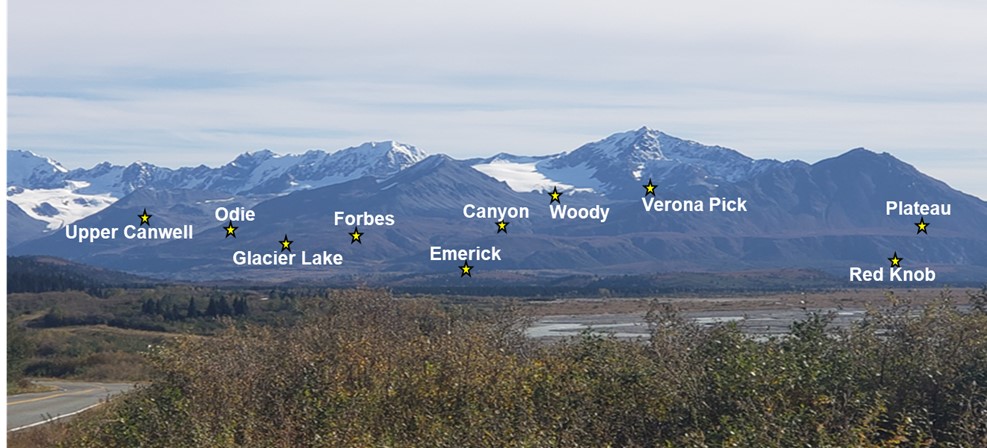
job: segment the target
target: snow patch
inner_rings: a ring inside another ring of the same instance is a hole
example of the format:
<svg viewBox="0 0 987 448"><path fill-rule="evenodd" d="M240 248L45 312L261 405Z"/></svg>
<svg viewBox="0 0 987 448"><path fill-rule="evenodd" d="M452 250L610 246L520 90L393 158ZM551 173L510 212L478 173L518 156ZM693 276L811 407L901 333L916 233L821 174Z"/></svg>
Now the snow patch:
<svg viewBox="0 0 987 448"><path fill-rule="evenodd" d="M493 178L506 183L512 190L520 192L546 192L556 188L585 192L592 192L601 185L593 178L584 164L569 168L545 168L540 161L521 163L503 159L497 159L488 163L473 165L473 168Z"/></svg>
<svg viewBox="0 0 987 448"><path fill-rule="evenodd" d="M206 204L217 203L225 203L234 201L237 198L233 197L229 197L229 198L218 199L214 199L202 201L202 203Z"/></svg>
<svg viewBox="0 0 987 448"><path fill-rule="evenodd" d="M118 200L108 194L92 195L80 194L73 188L45 189L32 189L9 187L7 199L15 204L31 218L46 222L48 230L57 230L67 225L98 212L112 204ZM76 184L85 184L85 182L72 182Z"/></svg>
<svg viewBox="0 0 987 448"><path fill-rule="evenodd" d="M594 177L598 169L593 167L586 162L570 167L545 167L545 162L540 162L540 170L548 177L556 180L563 184L571 185L575 191L586 192L602 191L604 184Z"/></svg>
<svg viewBox="0 0 987 448"><path fill-rule="evenodd" d="M639 164L631 173L634 179L638 181L642 179L644 167L644 164Z"/></svg>

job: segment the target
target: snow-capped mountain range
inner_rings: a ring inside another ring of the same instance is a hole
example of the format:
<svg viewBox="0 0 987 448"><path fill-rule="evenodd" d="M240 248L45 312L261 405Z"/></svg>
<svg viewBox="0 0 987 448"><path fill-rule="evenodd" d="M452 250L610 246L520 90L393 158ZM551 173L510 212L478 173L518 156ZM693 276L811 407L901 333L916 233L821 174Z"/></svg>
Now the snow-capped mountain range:
<svg viewBox="0 0 987 448"><path fill-rule="evenodd" d="M555 187L612 195L627 190L629 185L636 195L635 182L646 179L645 175L671 186L700 182L712 186L725 182L733 183L747 179L753 175L781 163L774 160L754 160L734 150L718 146L708 146L674 137L659 131L643 127L637 130L614 134L602 140L586 144L572 151L548 156L534 157L518 156L502 153L487 159L478 159L472 167L490 176L506 182L516 191L547 191Z"/></svg>
<svg viewBox="0 0 987 448"><path fill-rule="evenodd" d="M367 143L333 152L314 150L301 154L280 155L268 150L242 154L228 164L215 168L204 165L171 169L138 161L126 166L101 163L91 168L68 169L50 158L21 150L8 151L7 198L32 219L44 222L48 231L55 230L104 209L120 198L140 188L165 189L188 189L227 193L231 195L264 197L332 185L366 176L383 180L425 159L429 155L414 146L392 141ZM704 182L714 186L720 182L735 182L779 163L773 160L753 160L733 150L680 139L642 126L639 130L618 133L568 152L539 156L522 156L502 153L489 158L464 161L476 170L505 183L517 192L546 191L554 188L608 195L617 194L641 179L645 171L657 181L669 184Z"/></svg>
<svg viewBox="0 0 987 448"><path fill-rule="evenodd" d="M88 169L68 170L55 160L26 151L8 151L8 176L7 191L8 201L13 202L30 217L45 223L48 230L54 230L102 210L120 198L141 188L162 189L185 189L227 193L231 195L260 196L280 195L299 190L322 187L366 176L385 178L424 159L428 155L412 146L390 141L368 143L330 153L316 149L299 155L280 155L268 150L242 154L230 163L217 168L203 166L172 169L137 161L125 167L104 162Z"/></svg>
<svg viewBox="0 0 987 448"><path fill-rule="evenodd" d="M556 275L619 275L660 271L799 268L818 269L843 277L847 266L879 266L895 250L912 266L938 266L944 281L983 278L987 273L987 240L979 230L987 219L987 202L955 190L891 155L858 148L819 162L755 160L733 150L679 139L651 129L643 128L613 135L566 152L537 156L499 154L489 158L458 160L440 154L428 156L416 148L395 142L369 143L335 152L311 151L297 155L278 155L268 151L243 154L224 166L169 169L142 163L69 170L49 158L11 150L8 190L8 252L15 255L48 255L144 275L189 279L248 278L262 271L244 270L229 262L231 250L274 250L276 239L288 234L302 249L339 251L348 261L332 274L362 278L369 272L417 278L423 273L440 274L448 265L424 262L431 246L466 247L495 245L510 257L481 269ZM196 225L196 240L131 241L103 240L85 245L52 231L77 220L84 227L110 227L134 221L145 207L155 216L155 226ZM657 199L704 201L709 198L744 198L750 210L743 213L686 212L665 214L642 209L643 186L650 178L657 186ZM332 225L331 211L393 213L400 225L360 229L370 234L359 247L351 245L345 230ZM886 201L952 204L951 216L926 216L936 232L915 236L914 216L896 216L885 212ZM468 219L463 210L465 205L527 207L531 217L511 219L510 236L493 231L493 219ZM564 204L570 207L607 207L610 217L605 221L555 219L544 191L556 188L566 193ZM260 218L242 226L236 239L226 239L213 213L219 204L251 208ZM290 275L324 277L324 269L290 271Z"/></svg>

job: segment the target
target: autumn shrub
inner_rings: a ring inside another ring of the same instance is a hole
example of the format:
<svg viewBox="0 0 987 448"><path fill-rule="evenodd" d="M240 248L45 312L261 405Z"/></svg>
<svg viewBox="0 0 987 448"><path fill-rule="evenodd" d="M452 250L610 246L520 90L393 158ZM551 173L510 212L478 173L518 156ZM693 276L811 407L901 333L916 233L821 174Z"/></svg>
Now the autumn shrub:
<svg viewBox="0 0 987 448"><path fill-rule="evenodd" d="M492 311L446 306L427 300L394 300L381 290L336 291L329 299L308 301L305 320L286 327L254 326L232 328L215 338L189 338L154 349L150 361L157 371L153 383L113 403L96 418L79 420L69 446L130 447L577 447L731 446L754 447L830 446L838 447L945 446L987 446L987 314L975 307L967 310L954 306L948 293L934 304L920 308L894 298L848 329L832 329L830 315L816 315L795 324L784 337L752 338L731 324L704 329L667 308L655 308L647 317L652 330L648 340L628 341L588 333L550 345L524 338L524 318L508 307Z"/></svg>

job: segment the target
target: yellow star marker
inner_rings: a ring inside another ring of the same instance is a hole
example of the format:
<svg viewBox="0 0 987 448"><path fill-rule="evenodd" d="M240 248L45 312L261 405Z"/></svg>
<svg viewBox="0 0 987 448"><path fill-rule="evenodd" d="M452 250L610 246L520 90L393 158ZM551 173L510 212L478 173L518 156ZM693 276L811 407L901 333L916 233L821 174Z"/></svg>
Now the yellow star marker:
<svg viewBox="0 0 987 448"><path fill-rule="evenodd" d="M360 239L363 234L359 232L357 227L355 227L353 232L348 234L352 237L351 244L355 242L362 244L362 240Z"/></svg>
<svg viewBox="0 0 987 448"><path fill-rule="evenodd" d="M498 234L502 232L507 233L507 232L506 228L509 223L502 220L499 221L495 223L498 227L497 234L498 232Z"/></svg>
<svg viewBox="0 0 987 448"><path fill-rule="evenodd" d="M653 184L651 178L649 178L649 181L647 185L643 185L643 186L646 190L645 196L649 195L655 196L655 189L656 185Z"/></svg>
<svg viewBox="0 0 987 448"><path fill-rule="evenodd" d="M924 233L928 234L927 229L927 225L928 227L929 223L924 222L924 217L920 217L920 222L914 224L918 227L917 235L919 233Z"/></svg>
<svg viewBox="0 0 987 448"><path fill-rule="evenodd" d="M238 228L237 226L233 226L231 219L228 225L224 228L226 231L226 238L227 238L232 235L235 239L236 237L235 232Z"/></svg>
<svg viewBox="0 0 987 448"><path fill-rule="evenodd" d="M140 225L142 225L146 224L149 226L149 220L153 215L148 215L145 207L142 214L137 216L140 218Z"/></svg>
<svg viewBox="0 0 987 448"><path fill-rule="evenodd" d="M893 257L887 259L891 262L891 267L900 267L900 262L904 260L898 257L896 252L895 251Z"/></svg>
<svg viewBox="0 0 987 448"><path fill-rule="evenodd" d="M557 191L557 187L553 187L553 191L548 193L551 197L550 204L553 202L557 202L561 204L560 199L560 198L563 193Z"/></svg>
<svg viewBox="0 0 987 448"><path fill-rule="evenodd" d="M282 252L286 250L290 252L291 250L290 245L294 242L289 240L288 239L288 238L286 234L285 235L284 240L280 241L281 247L281 252Z"/></svg>
<svg viewBox="0 0 987 448"><path fill-rule="evenodd" d="M466 276L470 276L471 278L471 269L474 267L469 265L467 261L464 261L464 265L459 267L461 270L461 277Z"/></svg>

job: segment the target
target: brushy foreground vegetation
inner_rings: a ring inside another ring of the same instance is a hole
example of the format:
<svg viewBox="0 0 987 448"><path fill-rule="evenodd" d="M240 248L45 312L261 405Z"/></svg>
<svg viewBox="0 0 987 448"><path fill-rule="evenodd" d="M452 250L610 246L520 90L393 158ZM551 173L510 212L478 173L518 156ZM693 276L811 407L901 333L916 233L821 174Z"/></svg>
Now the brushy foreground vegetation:
<svg viewBox="0 0 987 448"><path fill-rule="evenodd" d="M533 342L523 336L523 320L509 310L480 314L423 300L394 300L381 291L358 290L338 293L329 299L311 303L307 318L286 328L263 326L233 329L215 338L190 338L156 349L150 358L158 373L152 384L77 422L70 446L115 447L463 447L688 446L796 447L987 446L987 294L972 298L972 309L959 311L948 298L918 310L892 297L889 305L847 330L827 329L828 317L816 316L794 326L789 337L755 341L731 326L701 328L661 308L650 314L651 341L622 341L588 334L552 345Z"/></svg>

